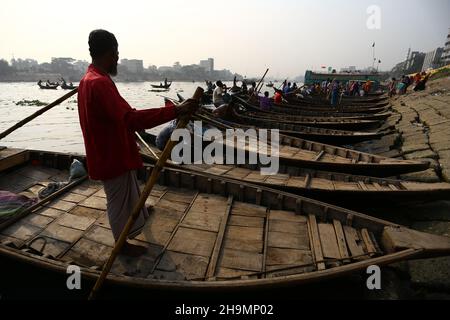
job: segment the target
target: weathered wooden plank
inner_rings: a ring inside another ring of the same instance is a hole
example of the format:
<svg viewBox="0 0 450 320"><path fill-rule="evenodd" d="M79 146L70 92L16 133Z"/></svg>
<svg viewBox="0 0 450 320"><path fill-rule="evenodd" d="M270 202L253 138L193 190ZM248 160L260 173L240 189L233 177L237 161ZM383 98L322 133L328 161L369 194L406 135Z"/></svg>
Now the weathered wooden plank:
<svg viewBox="0 0 450 320"><path fill-rule="evenodd" d="M270 220L278 220L296 222L301 223L305 223L307 222L307 218L303 216L295 214L294 212L287 211L271 210L270 215Z"/></svg>
<svg viewBox="0 0 450 320"><path fill-rule="evenodd" d="M11 237L25 241L29 240L38 234L42 229L42 228L33 225L22 223L18 223L14 224L1 232L1 234L7 236Z"/></svg>
<svg viewBox="0 0 450 320"><path fill-rule="evenodd" d="M259 217L255 217L241 216L233 214L230 217L228 225L233 226L249 227L262 228L264 227L264 219Z"/></svg>
<svg viewBox="0 0 450 320"><path fill-rule="evenodd" d="M180 278L188 280L195 279L200 279L205 277L208 266L209 259L205 257L186 254L170 251L166 251L163 256L157 267L157 270L178 274Z"/></svg>
<svg viewBox="0 0 450 320"><path fill-rule="evenodd" d="M320 241L320 237L317 223L316 218L314 215L309 215L309 224L308 226L310 231L311 237L311 245L313 249L315 258L316 265L318 270L325 270L326 268L322 249L322 245Z"/></svg>
<svg viewBox="0 0 450 320"><path fill-rule="evenodd" d="M72 202L68 202L63 200L57 200L49 203L47 206L48 207L55 209L57 209L63 211L68 212L73 209L76 205L76 204Z"/></svg>
<svg viewBox="0 0 450 320"><path fill-rule="evenodd" d="M263 228L244 227L236 226L228 226L226 234L226 238L241 240L251 240L262 241L263 239Z"/></svg>
<svg viewBox="0 0 450 320"><path fill-rule="evenodd" d="M34 214L30 214L30 215L20 220L22 221L18 222L21 224L23 223L32 225L40 228L44 228L48 226L50 223L54 221L54 219L50 217L42 216L44 215Z"/></svg>
<svg viewBox="0 0 450 320"><path fill-rule="evenodd" d="M267 260L266 262L267 266L273 266L296 265L301 265L308 264L313 262L312 255L311 251L307 250L300 250L290 249L276 248L268 247Z"/></svg>
<svg viewBox="0 0 450 320"><path fill-rule="evenodd" d="M375 255L377 252L376 246L374 245L367 229L362 229L361 231L361 235L366 247L368 252L371 257Z"/></svg>
<svg viewBox="0 0 450 320"><path fill-rule="evenodd" d="M215 214L210 212L208 213L198 212L190 210L183 221L182 225L190 228L208 231L214 232L218 232L219 230L223 215L224 214Z"/></svg>
<svg viewBox="0 0 450 320"><path fill-rule="evenodd" d="M233 203L233 197L231 196L228 198L227 209L221 220L220 226L214 246L213 252L209 263L206 275L207 278L213 277L216 272L218 260L223 246L223 242L228 224L229 218Z"/></svg>
<svg viewBox="0 0 450 320"><path fill-rule="evenodd" d="M106 198L99 197L95 196L92 196L88 198L80 203L78 204L81 206L101 210L105 210L107 209L106 202Z"/></svg>
<svg viewBox="0 0 450 320"><path fill-rule="evenodd" d="M68 213L64 214L59 218L56 221L59 225L83 231L87 230L96 220L95 219L86 217L78 216L71 214Z"/></svg>
<svg viewBox="0 0 450 320"><path fill-rule="evenodd" d="M240 277L248 275L252 273L252 271L248 271L240 270L225 268L218 268L216 275L216 277L220 279L221 278L227 279L228 278L240 278Z"/></svg>
<svg viewBox="0 0 450 320"><path fill-rule="evenodd" d="M71 190L71 192L89 197L91 196L98 191L98 189L90 187L84 184L81 185Z"/></svg>
<svg viewBox="0 0 450 320"><path fill-rule="evenodd" d="M81 239L60 259L63 261L73 261L77 264L81 266L91 267L96 266L101 267L105 262L111 254L112 248L87 239Z"/></svg>
<svg viewBox="0 0 450 320"><path fill-rule="evenodd" d="M76 207L72 209L69 213L74 215L82 217L86 217L90 218L97 219L105 215L105 212L100 210L95 209L81 206L76 206Z"/></svg>
<svg viewBox="0 0 450 320"><path fill-rule="evenodd" d="M301 232L305 232L307 227L305 223L301 223L289 221L277 220L271 220L270 226L269 227L269 231L272 232L278 232L285 233L298 234Z"/></svg>
<svg viewBox="0 0 450 320"><path fill-rule="evenodd" d="M195 196L196 194L195 192L186 190L186 191L182 193L180 192L169 191L161 197L165 200L168 201L182 202L180 203L190 204Z"/></svg>
<svg viewBox="0 0 450 320"><path fill-rule="evenodd" d="M68 193L59 198L61 200L67 201L68 202L79 203L87 199L87 197L79 194L74 193L70 192L72 193Z"/></svg>
<svg viewBox="0 0 450 320"><path fill-rule="evenodd" d="M69 248L70 244L70 243L65 242L50 238L46 237L40 237L40 238L33 242L30 246L33 249L43 253L43 255L49 255L55 258L59 256L62 253ZM44 245L45 242L45 247Z"/></svg>
<svg viewBox="0 0 450 320"><path fill-rule="evenodd" d="M219 265L218 266L232 269L252 271L256 272L260 272L262 267L262 263L263 255L258 253L247 252L229 249L224 249Z"/></svg>
<svg viewBox="0 0 450 320"><path fill-rule="evenodd" d="M183 253L207 257L211 256L216 238L216 233L212 232L191 229L180 227L176 232L173 238L168 247L168 250Z"/></svg>
<svg viewBox="0 0 450 320"><path fill-rule="evenodd" d="M356 229L353 228L348 226L344 226L344 231L348 247L352 256L353 257L357 257L353 259L356 260L363 260L369 258L368 256L364 256L365 253L362 244L363 243L362 239L360 239Z"/></svg>
<svg viewBox="0 0 450 320"><path fill-rule="evenodd" d="M1 159L0 164L0 172L2 172L8 169L16 166L26 162L29 158L29 154L28 152L24 150L14 149L9 149L9 148L1 151L0 158Z"/></svg>
<svg viewBox="0 0 450 320"><path fill-rule="evenodd" d="M266 216L266 208L264 207L250 204L236 201L233 206L232 214L235 215L247 216L256 217L260 217L265 218Z"/></svg>
<svg viewBox="0 0 450 320"><path fill-rule="evenodd" d="M64 211L59 210L45 207L35 212L37 214L55 219L65 213Z"/></svg>
<svg viewBox="0 0 450 320"><path fill-rule="evenodd" d="M89 231L84 234L83 238L85 238L98 243L102 244L106 246L113 247L115 243L111 230L102 227L97 225L94 225Z"/></svg>
<svg viewBox="0 0 450 320"><path fill-rule="evenodd" d="M184 213L187 208L190 205L182 202L171 201L163 199L160 199L157 205L159 207L180 212L181 214Z"/></svg>
<svg viewBox="0 0 450 320"><path fill-rule="evenodd" d="M55 221L46 228L40 235L59 240L66 242L72 243L76 241L82 236L83 232L84 231L74 229L60 225L59 225L57 221Z"/></svg>
<svg viewBox="0 0 450 320"><path fill-rule="evenodd" d="M268 237L268 247L281 248L293 249L304 250L309 250L310 248L307 226L303 225L298 234L287 233L275 232L269 232ZM270 220L270 225L272 222Z"/></svg>
<svg viewBox="0 0 450 320"><path fill-rule="evenodd" d="M335 229L338 246L340 255L343 260L344 263L348 263L350 262L349 257L350 256L347 247L345 236L341 222L337 220L334 220L333 223Z"/></svg>
<svg viewBox="0 0 450 320"><path fill-rule="evenodd" d="M336 236L335 230L332 224L324 223L319 223L318 226L319 234L321 242L323 253L324 258L337 259L341 259L341 257Z"/></svg>

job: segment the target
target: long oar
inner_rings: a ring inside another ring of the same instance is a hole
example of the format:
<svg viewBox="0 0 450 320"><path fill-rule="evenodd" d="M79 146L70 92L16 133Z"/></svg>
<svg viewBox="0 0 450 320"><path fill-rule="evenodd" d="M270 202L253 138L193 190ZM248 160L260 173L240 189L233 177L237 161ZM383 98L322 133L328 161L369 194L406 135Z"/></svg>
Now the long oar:
<svg viewBox="0 0 450 320"><path fill-rule="evenodd" d="M247 102L250 102L253 96L258 96L259 92L259 89L257 92L257 88L259 88L259 87L269 71L269 69L267 69L263 76L260 80L258 84L255 89L255 90L249 98Z"/></svg>
<svg viewBox="0 0 450 320"><path fill-rule="evenodd" d="M135 206L130 216L126 225L114 247L114 248L107 262L104 267L100 276L97 280L94 287L90 293L89 300L95 299L105 280L116 258L123 246L131 229L138 217L144 205L159 177L160 173L164 167L166 162L170 155L172 150L177 142L170 139L155 166L148 181L147 182L138 202ZM178 123L177 129L181 129L186 127L191 117L186 117L179 120ZM193 97L194 100L200 101L204 92L202 88L198 87Z"/></svg>
<svg viewBox="0 0 450 320"><path fill-rule="evenodd" d="M78 88L76 88L57 100L43 108L19 122L15 125L1 133L0 134L0 139L4 138L5 137L11 133L39 116L47 111L60 104L78 92Z"/></svg>

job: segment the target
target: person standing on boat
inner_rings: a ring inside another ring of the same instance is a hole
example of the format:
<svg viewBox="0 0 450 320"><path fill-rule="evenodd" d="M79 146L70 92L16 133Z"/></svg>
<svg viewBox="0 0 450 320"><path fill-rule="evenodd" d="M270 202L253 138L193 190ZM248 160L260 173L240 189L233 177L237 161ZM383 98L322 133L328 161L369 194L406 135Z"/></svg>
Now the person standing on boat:
<svg viewBox="0 0 450 320"><path fill-rule="evenodd" d="M213 96L213 104L217 107L218 107L224 104L223 95L224 95L224 91L223 87L225 86L223 84L220 80L216 82L216 88L214 89Z"/></svg>
<svg viewBox="0 0 450 320"><path fill-rule="evenodd" d="M337 106L339 98L339 96L340 86L339 81L335 80L331 83L331 105L333 106Z"/></svg>
<svg viewBox="0 0 450 320"><path fill-rule="evenodd" d="M117 64L119 57L117 40L113 34L104 30L93 30L89 36L89 50L92 58L92 62L79 85L78 98L78 112L85 145L88 170L91 179L102 181L107 201L107 212L114 239L117 241L127 222L132 211L140 196L140 191L136 173L143 165L135 138L135 131L140 131L158 126L196 109L197 105L191 99L177 107L142 110L138 111L134 109L122 98L110 76L115 76L117 72ZM147 208L143 208L128 237L132 239L140 233L148 216ZM136 246L126 242L122 250L122 254L130 256L138 256L146 253L147 249L140 246Z"/></svg>
<svg viewBox="0 0 450 320"><path fill-rule="evenodd" d="M259 99L260 105L261 110L266 111L270 111L271 107L271 101L269 97L269 92L266 91L262 97L260 95Z"/></svg>
<svg viewBox="0 0 450 320"><path fill-rule="evenodd" d="M282 104L282 94L280 90L276 89L275 88L274 103L279 105Z"/></svg>
<svg viewBox="0 0 450 320"><path fill-rule="evenodd" d="M248 95L252 96L252 95L256 94L256 82L252 82L251 86L248 90Z"/></svg>

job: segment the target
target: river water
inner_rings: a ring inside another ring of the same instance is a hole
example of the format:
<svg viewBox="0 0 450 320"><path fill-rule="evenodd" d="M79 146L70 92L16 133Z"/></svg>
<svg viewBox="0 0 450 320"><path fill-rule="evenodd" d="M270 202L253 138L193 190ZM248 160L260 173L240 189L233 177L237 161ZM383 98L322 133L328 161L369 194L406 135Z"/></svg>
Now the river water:
<svg viewBox="0 0 450 320"><path fill-rule="evenodd" d="M84 145L77 112L77 100L75 95L60 105L55 107L14 132L0 141L0 145L9 147L69 153L85 154ZM0 133L43 107L15 105L18 102L24 100L37 100L47 103L51 103L68 92L59 88L55 90L41 90L36 83L0 83ZM175 98L177 92L186 98L191 97L198 86L205 87L204 83L181 82L172 84L170 91L162 93L152 92L151 83L147 82L139 83L116 83L120 93L129 103L132 107L139 110L143 109L160 107L164 106L164 100L159 94ZM147 130L152 133L158 133L163 126Z"/></svg>

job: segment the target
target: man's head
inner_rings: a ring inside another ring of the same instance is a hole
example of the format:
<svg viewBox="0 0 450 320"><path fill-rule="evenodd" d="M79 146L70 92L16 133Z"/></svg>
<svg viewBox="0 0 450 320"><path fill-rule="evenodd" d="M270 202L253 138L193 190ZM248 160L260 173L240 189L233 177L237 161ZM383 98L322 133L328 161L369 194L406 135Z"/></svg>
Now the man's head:
<svg viewBox="0 0 450 320"><path fill-rule="evenodd" d="M264 94L265 97L269 97L269 93L267 90Z"/></svg>
<svg viewBox="0 0 450 320"><path fill-rule="evenodd" d="M216 82L216 86L219 87L223 88L221 87L223 87L223 84L220 80Z"/></svg>
<svg viewBox="0 0 450 320"><path fill-rule="evenodd" d="M113 34L105 30L98 29L91 32L89 36L89 48L90 54L92 58L93 63L103 68L109 74L113 76L117 75L117 65L119 57L118 48L118 42Z"/></svg>

